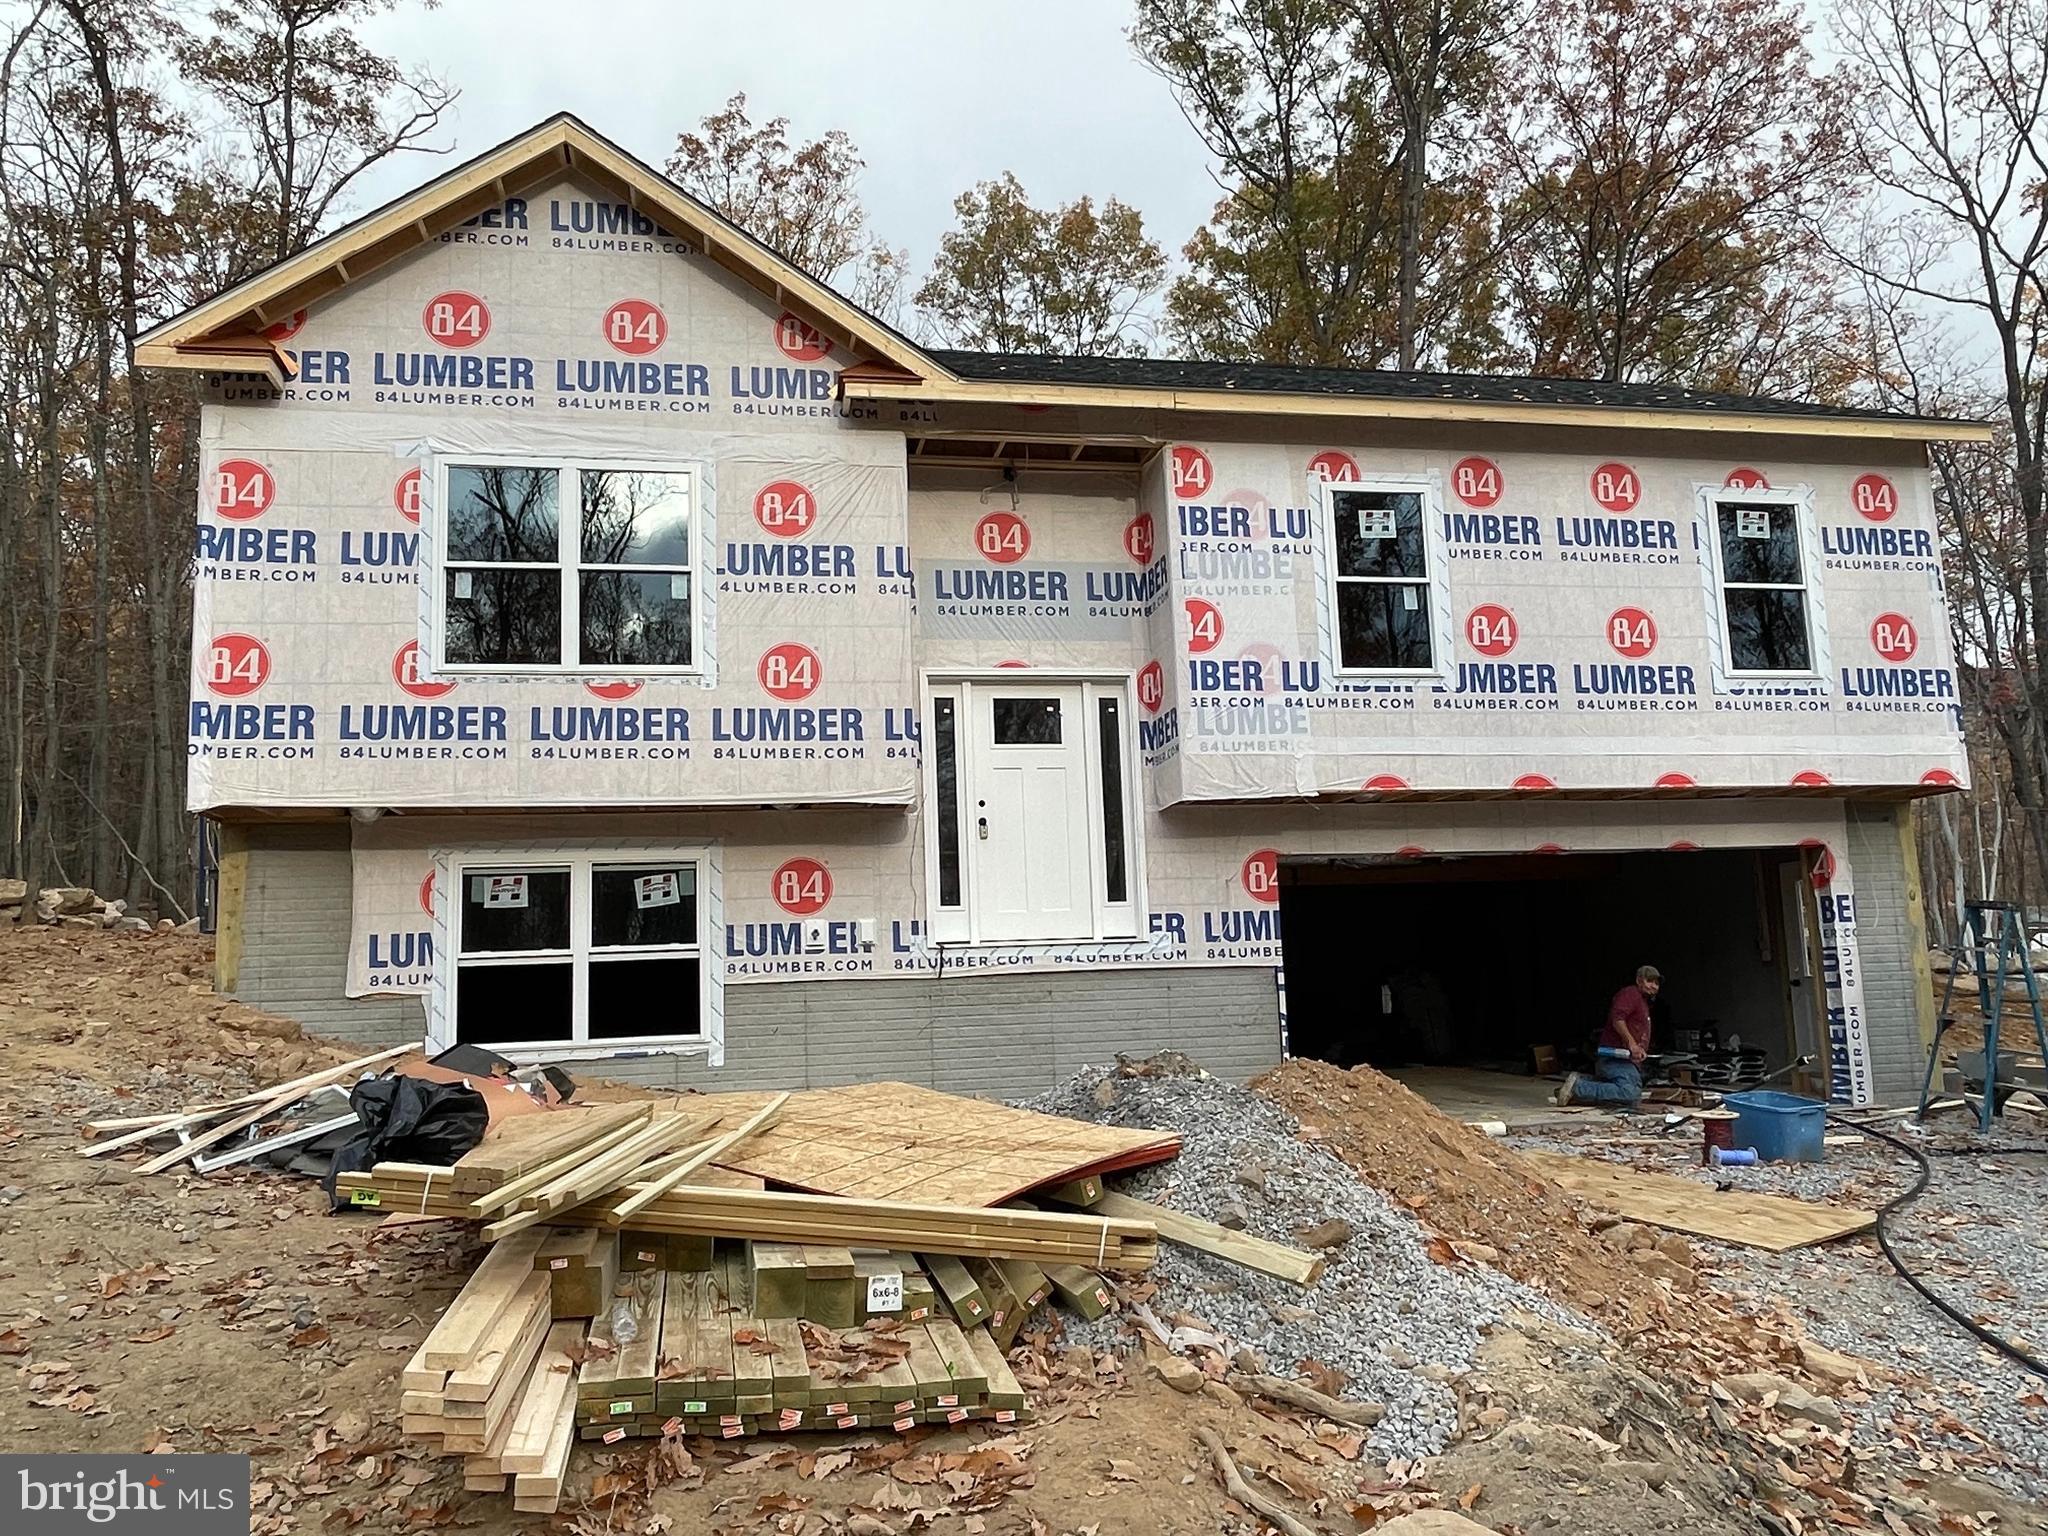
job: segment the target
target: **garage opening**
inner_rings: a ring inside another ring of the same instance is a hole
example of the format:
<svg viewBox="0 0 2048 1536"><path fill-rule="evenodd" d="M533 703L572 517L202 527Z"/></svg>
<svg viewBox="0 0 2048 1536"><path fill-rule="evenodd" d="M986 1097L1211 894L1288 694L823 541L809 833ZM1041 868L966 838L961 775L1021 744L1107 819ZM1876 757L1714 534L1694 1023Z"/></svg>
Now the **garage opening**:
<svg viewBox="0 0 2048 1536"><path fill-rule="evenodd" d="M1540 1103L1562 1071L1589 1068L1607 1004L1641 964L1658 966L1665 984L1653 1008L1653 1082L1666 1080L1719 1089L1747 1086L1818 1050L1823 1037L1818 918L1806 851L1795 848L1394 858L1282 858L1279 871L1289 1050L1295 1055L1392 1071L1432 1098L1483 1097L1489 1081L1512 1102Z"/></svg>

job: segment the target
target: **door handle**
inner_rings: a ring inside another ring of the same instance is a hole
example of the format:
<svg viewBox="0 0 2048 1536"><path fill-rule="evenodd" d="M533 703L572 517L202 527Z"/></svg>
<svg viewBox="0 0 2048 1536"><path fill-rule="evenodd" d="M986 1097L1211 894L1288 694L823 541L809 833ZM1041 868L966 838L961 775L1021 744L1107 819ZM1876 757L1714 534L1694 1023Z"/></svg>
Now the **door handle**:
<svg viewBox="0 0 2048 1536"><path fill-rule="evenodd" d="M979 838L986 841L988 837L988 821L985 816L978 818L978 826Z"/></svg>

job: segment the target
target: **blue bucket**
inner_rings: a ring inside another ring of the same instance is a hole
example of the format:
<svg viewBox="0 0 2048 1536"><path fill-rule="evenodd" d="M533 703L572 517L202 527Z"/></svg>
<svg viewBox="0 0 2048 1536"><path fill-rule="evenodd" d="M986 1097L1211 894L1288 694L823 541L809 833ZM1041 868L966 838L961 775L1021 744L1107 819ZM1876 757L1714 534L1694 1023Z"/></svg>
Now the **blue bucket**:
<svg viewBox="0 0 2048 1536"><path fill-rule="evenodd" d="M1761 1160L1776 1162L1819 1162L1823 1160L1826 1106L1821 1102L1782 1092L1761 1090L1726 1094L1723 1104L1737 1112L1734 1144L1754 1148Z"/></svg>

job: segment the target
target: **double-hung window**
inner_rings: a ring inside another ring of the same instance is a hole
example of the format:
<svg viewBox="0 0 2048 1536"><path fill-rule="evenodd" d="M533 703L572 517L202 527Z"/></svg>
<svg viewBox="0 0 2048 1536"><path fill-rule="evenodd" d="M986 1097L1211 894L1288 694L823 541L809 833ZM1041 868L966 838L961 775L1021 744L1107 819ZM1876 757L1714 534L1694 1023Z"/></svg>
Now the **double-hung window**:
<svg viewBox="0 0 2048 1536"><path fill-rule="evenodd" d="M706 1013L706 906L700 886L704 860L692 854L568 854L529 858L492 854L454 860L452 1023L454 1039L506 1048L686 1041L702 1038Z"/></svg>
<svg viewBox="0 0 2048 1536"><path fill-rule="evenodd" d="M1442 557L1432 549L1431 498L1423 485L1390 483L1332 483L1325 488L1326 536L1336 661L1341 672L1412 676L1431 674L1439 666L1433 598L1434 561Z"/></svg>
<svg viewBox="0 0 2048 1536"><path fill-rule="evenodd" d="M440 667L451 672L521 672L686 673L698 670L700 611L697 556L699 477L693 467L572 460L456 460L443 464L439 499L438 619Z"/></svg>
<svg viewBox="0 0 2048 1536"><path fill-rule="evenodd" d="M1708 496L1708 510L1719 581L1723 631L1730 675L1810 675L1817 669L1810 573L1798 493L1746 491Z"/></svg>

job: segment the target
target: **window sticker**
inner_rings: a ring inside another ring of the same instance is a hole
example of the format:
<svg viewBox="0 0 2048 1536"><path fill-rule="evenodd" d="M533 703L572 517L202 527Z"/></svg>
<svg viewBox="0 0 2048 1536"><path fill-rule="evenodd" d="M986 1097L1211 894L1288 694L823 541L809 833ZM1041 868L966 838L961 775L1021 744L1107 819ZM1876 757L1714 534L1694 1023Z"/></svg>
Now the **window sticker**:
<svg viewBox="0 0 2048 1536"><path fill-rule="evenodd" d="M1737 507L1737 535L1748 539L1765 540L1771 538L1770 513L1768 508L1750 507Z"/></svg>
<svg viewBox="0 0 2048 1536"><path fill-rule="evenodd" d="M1358 512L1360 538L1370 541L1384 541L1396 537L1396 515L1394 507L1390 504L1381 506L1362 506Z"/></svg>
<svg viewBox="0 0 2048 1536"><path fill-rule="evenodd" d="M652 908L680 905L679 881L676 872L671 871L641 876L635 879L636 906L643 910Z"/></svg>
<svg viewBox="0 0 2048 1536"><path fill-rule="evenodd" d="M529 905L528 878L524 873L473 877L473 899L478 899L485 908L525 908Z"/></svg>

